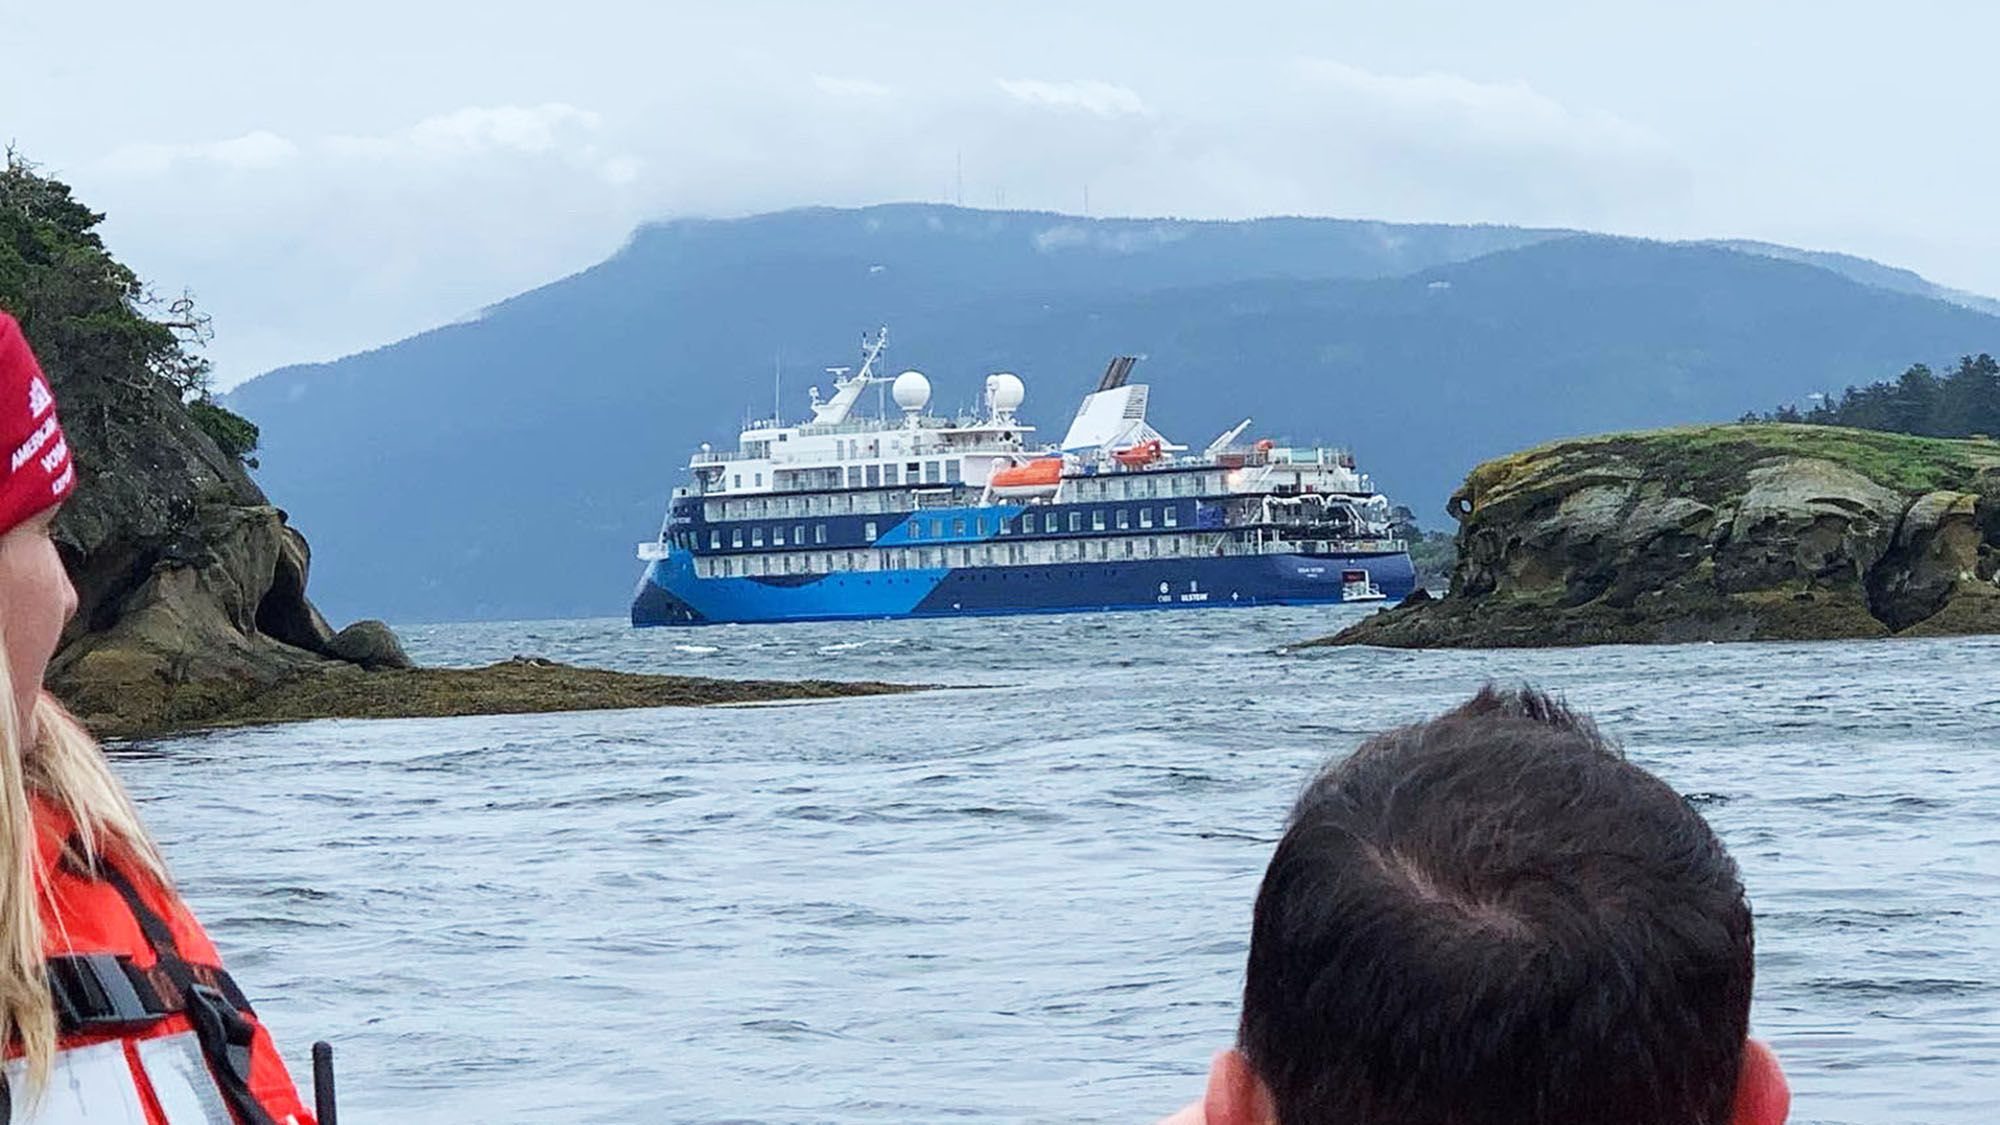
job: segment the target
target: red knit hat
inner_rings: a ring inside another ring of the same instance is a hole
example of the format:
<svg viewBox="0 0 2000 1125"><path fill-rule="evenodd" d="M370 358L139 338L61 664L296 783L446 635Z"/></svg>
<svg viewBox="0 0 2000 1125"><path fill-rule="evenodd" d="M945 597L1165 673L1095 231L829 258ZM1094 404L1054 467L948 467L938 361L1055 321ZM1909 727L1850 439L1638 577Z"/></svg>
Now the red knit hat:
<svg viewBox="0 0 2000 1125"><path fill-rule="evenodd" d="M75 487L75 473L69 449L57 419L53 394L15 319L0 311L0 454L8 458L0 468L0 535L65 499Z"/></svg>

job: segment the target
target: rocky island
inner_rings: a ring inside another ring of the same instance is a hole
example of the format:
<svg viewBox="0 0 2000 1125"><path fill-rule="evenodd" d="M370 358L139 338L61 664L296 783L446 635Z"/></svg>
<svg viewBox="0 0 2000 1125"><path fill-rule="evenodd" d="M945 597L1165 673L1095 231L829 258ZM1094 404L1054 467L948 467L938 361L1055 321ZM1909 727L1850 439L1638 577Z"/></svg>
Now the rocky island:
<svg viewBox="0 0 2000 1125"><path fill-rule="evenodd" d="M209 399L199 345L208 327L189 299L160 300L108 253L94 230L103 217L10 153L0 175L0 306L18 319L54 389L81 483L55 524L55 539L80 601L47 677L50 689L101 736L136 736L201 726L330 717L392 717L773 701L912 690L880 683L749 681L619 673L523 658L480 669L415 668L388 627L372 620L334 631L306 596L311 557L306 541L249 476L258 430Z"/></svg>
<svg viewBox="0 0 2000 1125"><path fill-rule="evenodd" d="M1820 425L1738 423L1559 441L1482 464L1471 473L1447 505L1458 526L1451 590L1443 598L1417 597L1312 644L1406 647L1491 647L1923 636L2000 632L2000 442L1927 438Z"/></svg>

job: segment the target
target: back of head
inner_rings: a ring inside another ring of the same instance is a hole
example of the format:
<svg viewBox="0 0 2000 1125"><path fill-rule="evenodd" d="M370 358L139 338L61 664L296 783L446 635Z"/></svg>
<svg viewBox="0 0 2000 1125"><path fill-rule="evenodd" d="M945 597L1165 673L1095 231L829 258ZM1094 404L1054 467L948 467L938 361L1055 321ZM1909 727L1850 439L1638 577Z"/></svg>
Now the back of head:
<svg viewBox="0 0 2000 1125"><path fill-rule="evenodd" d="M1254 921L1239 1046L1270 1090L1283 1125L1723 1125L1728 1119L1746 1034L1752 977L1752 923L1736 868L1706 824L1671 788L1624 759L1587 721L1542 695L1487 691L1439 719L1379 735L1317 777L1300 799L1259 891Z"/></svg>

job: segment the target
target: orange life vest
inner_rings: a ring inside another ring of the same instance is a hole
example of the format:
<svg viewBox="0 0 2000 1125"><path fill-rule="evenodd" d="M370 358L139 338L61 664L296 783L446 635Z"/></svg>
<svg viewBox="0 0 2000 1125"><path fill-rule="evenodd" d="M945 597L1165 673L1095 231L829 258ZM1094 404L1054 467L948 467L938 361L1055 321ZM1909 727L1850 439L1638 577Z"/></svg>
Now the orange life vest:
<svg viewBox="0 0 2000 1125"><path fill-rule="evenodd" d="M34 799L39 902L60 1029L55 1066L36 1113L28 1114L18 1046L9 1048L5 1070L16 1120L119 1125L312 1125L313 1119L302 1103L272 1040L225 971L210 939L172 889L113 859L100 858L93 869L85 866L71 842L73 826L61 809L38 797Z"/></svg>

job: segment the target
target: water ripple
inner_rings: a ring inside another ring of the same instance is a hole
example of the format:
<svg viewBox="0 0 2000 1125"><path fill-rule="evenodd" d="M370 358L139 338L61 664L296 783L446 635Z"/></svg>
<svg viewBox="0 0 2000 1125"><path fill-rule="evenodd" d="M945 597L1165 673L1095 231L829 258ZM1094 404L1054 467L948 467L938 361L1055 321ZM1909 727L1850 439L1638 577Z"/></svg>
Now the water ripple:
<svg viewBox="0 0 2000 1125"><path fill-rule="evenodd" d="M1371 732L1431 715L1487 680L1537 682L1584 708L1707 816L1738 856L1757 911L1759 976L1753 1024L1785 1057L1801 1123L1986 1123L2000 1090L2000 773L1995 639L1493 652L1286 650L1285 643L1332 630L1356 610L1257 610L1136 617L1070 617L633 631L614 621L425 626L404 631L412 652L426 661L474 665L525 653L650 673L924 681L965 690L794 707L332 722L219 732L121 747L116 755L185 886L301 1075L308 1042L330 1037L341 1051L343 1108L352 1122L941 1121L1145 1122L1195 1094L1212 1051L1232 1038L1252 897L1288 804L1315 766Z"/></svg>

